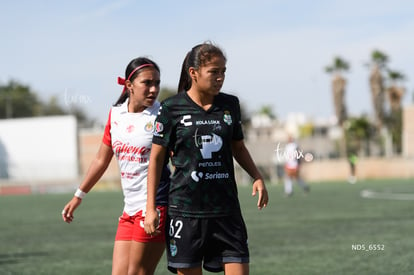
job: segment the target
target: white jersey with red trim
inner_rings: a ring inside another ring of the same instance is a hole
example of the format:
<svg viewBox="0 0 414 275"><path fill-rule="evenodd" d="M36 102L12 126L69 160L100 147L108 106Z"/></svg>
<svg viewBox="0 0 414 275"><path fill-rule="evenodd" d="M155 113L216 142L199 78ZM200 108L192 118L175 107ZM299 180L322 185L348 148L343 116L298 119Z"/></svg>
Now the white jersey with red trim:
<svg viewBox="0 0 414 275"><path fill-rule="evenodd" d="M111 140L111 144L114 154L117 159L120 171L121 181L124 197L124 210L127 214L132 216L141 210L145 210L147 195L147 171L152 142L154 122L157 115L160 103L156 101L153 106L149 107L142 112L138 113L134 113L128 112L128 99L122 105L112 107L108 124L105 129L104 139L104 143L108 144L108 136Z"/></svg>
<svg viewBox="0 0 414 275"><path fill-rule="evenodd" d="M298 147L296 143L292 142L291 142L287 144L285 148L285 152L286 160L285 167L289 169L297 169L299 165L299 161L298 156L299 158L298 151Z"/></svg>

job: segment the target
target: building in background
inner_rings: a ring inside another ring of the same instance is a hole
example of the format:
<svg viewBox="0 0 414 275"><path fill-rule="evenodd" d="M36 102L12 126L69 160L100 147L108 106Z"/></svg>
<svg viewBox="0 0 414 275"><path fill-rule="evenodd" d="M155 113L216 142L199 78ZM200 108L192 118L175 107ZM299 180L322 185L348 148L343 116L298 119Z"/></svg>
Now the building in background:
<svg viewBox="0 0 414 275"><path fill-rule="evenodd" d="M77 179L79 173L78 150L78 135L76 118L73 116L50 116L46 117L38 117L26 118L6 119L0 120L0 180L35 182L56 181L68 181Z"/></svg>
<svg viewBox="0 0 414 275"><path fill-rule="evenodd" d="M56 116L54 117L42 117L0 120L0 194L67 191L76 188L86 173L102 142L103 127L79 129L74 116ZM293 136L299 144L304 156L309 153L313 158L305 160L302 169L303 177L308 181L346 180L349 175L349 164L346 158L340 158L338 154L338 140L343 133L332 119L314 119L308 118L303 114L290 114L284 121L272 119L263 114L252 117L249 124L244 127L245 135L245 142L255 162L268 182L278 183L283 175L283 157L277 157L277 150L282 154L289 135ZM414 178L414 123L414 106L406 106L403 111L403 129L402 154L394 157L366 156L362 155L358 160L357 175L360 179L375 178ZM119 168L114 158L96 188L119 188ZM236 164L235 169L237 180L240 184L251 183L251 178Z"/></svg>

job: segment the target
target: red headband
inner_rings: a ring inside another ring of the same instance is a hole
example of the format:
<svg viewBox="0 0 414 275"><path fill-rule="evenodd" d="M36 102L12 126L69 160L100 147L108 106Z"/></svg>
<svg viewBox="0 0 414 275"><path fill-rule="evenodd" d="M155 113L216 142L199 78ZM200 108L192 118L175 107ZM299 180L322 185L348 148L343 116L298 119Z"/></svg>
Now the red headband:
<svg viewBox="0 0 414 275"><path fill-rule="evenodd" d="M127 79L126 79L119 77L118 78L118 84L123 85L124 87L122 92L123 94L126 90L126 88L125 84L127 80L130 80L131 76L137 71L142 68L150 66L152 67L155 65L147 63L149 64L144 64L139 66L132 71L129 75Z"/></svg>

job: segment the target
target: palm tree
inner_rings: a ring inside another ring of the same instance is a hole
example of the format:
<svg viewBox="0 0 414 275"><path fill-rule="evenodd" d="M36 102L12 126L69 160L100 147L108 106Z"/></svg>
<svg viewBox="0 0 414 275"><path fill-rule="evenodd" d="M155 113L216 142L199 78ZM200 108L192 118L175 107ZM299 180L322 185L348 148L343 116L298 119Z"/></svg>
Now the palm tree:
<svg viewBox="0 0 414 275"><path fill-rule="evenodd" d="M347 151L347 145L344 124L347 118L347 111L346 106L344 101L345 93L346 80L343 76L343 73L348 71L350 67L348 62L340 57L335 57L332 65L327 66L325 69L326 72L333 74L332 79L332 85L333 101L338 125L340 126L343 134L340 143L340 155L345 156Z"/></svg>
<svg viewBox="0 0 414 275"><path fill-rule="evenodd" d="M401 102L402 98L405 93L405 90L403 86L399 85L399 83L405 80L405 76L401 73L397 71L388 70L388 77L390 81L390 85L387 89L388 99L390 104L391 112L396 112L400 110L401 108Z"/></svg>
<svg viewBox="0 0 414 275"><path fill-rule="evenodd" d="M342 74L350 69L349 63L343 59L339 57L335 57L332 65L326 67L325 70L328 73L333 73L332 82L332 89L335 113L339 126L343 124L347 117L347 113L346 106L344 101L346 81Z"/></svg>
<svg viewBox="0 0 414 275"><path fill-rule="evenodd" d="M348 144L347 143L348 153L355 152L365 152L366 155L370 155L369 145L369 141L371 133L371 125L368 119L363 115L361 116L348 119L346 125L346 133Z"/></svg>
<svg viewBox="0 0 414 275"><path fill-rule="evenodd" d="M387 89L387 93L390 106L390 111L386 118L386 125L389 130L391 135L391 139L394 149L398 153L400 153L402 149L402 113L401 104L402 98L405 93L405 88L400 83L405 80L405 76L401 73L397 71L388 70L388 78L390 81L390 85Z"/></svg>
<svg viewBox="0 0 414 275"><path fill-rule="evenodd" d="M386 68L389 58L386 54L378 50L374 50L371 54L371 59L370 64L371 69L370 80L370 86L373 105L374 109L375 123L379 131L381 129L384 122L384 103L385 99L384 90L384 80L382 75L382 71Z"/></svg>

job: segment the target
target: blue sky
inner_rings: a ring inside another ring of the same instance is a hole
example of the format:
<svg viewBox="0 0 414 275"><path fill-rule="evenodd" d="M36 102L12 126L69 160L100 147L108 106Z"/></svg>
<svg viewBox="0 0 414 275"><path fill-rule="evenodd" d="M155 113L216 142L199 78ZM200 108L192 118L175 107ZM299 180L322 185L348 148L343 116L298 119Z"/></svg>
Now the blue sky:
<svg viewBox="0 0 414 275"><path fill-rule="evenodd" d="M224 50L228 59L226 80L222 91L237 95L247 110L253 113L265 105L272 106L275 114L282 118L291 113L302 112L313 118L333 116L332 96L330 90L330 76L324 72L324 66L331 64L334 56L340 56L351 64L351 70L345 75L348 80L346 101L350 114L373 113L368 83L369 70L364 66L374 49L381 50L390 57L389 68L403 72L407 78L404 84L407 90L404 100L404 105L412 103L414 87L414 2L398 0L391 1L371 0L324 1L232 0L190 1L186 0L170 1L133 1L129 0L113 1L86 0L82 1L3 1L0 10L0 80L2 84L14 79L28 85L45 100L54 94L62 104L76 104L87 112L89 116L105 123L110 106L117 100L122 88L116 82L117 76L123 76L125 68L130 60L139 56L149 56L161 66L161 86L173 88L177 86L182 61L187 51L197 44L210 39Z"/></svg>

